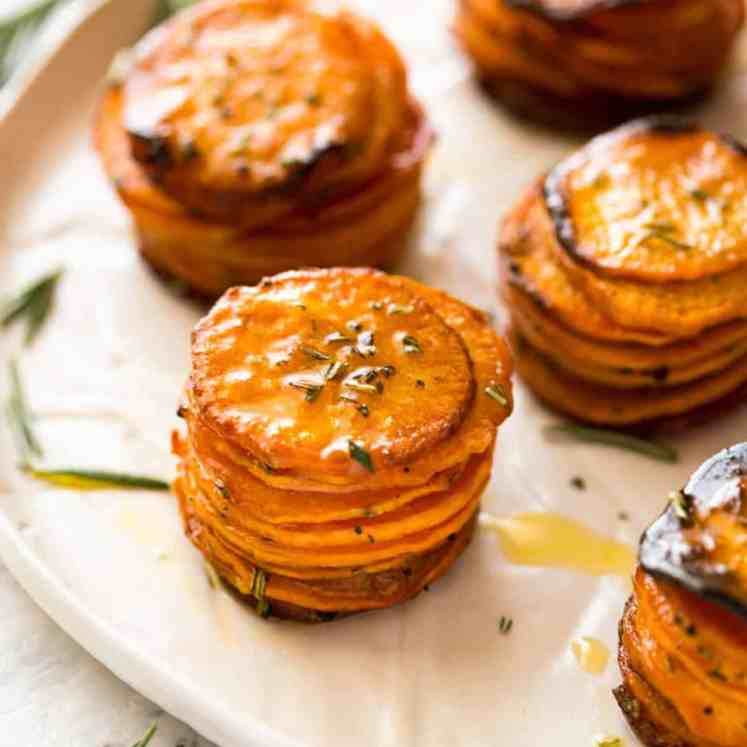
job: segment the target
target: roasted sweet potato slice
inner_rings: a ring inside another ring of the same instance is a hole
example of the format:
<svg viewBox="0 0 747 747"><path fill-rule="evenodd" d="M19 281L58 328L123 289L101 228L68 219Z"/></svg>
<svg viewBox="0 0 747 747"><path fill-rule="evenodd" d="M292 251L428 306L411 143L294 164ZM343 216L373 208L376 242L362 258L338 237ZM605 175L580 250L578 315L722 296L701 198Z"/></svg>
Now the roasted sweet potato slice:
<svg viewBox="0 0 747 747"><path fill-rule="evenodd" d="M652 118L631 123L598 138L554 168L545 179L544 198L553 221L558 244L576 261L603 275L648 283L667 283L699 280L732 271L747 262L747 151L733 140L698 128L689 122L667 118Z"/></svg>
<svg viewBox="0 0 747 747"><path fill-rule="evenodd" d="M747 708L747 599L742 554L744 532L747 459L747 444L740 444L709 459L696 473L642 538L639 568L635 576L634 593L625 610L620 629L620 662L624 683L617 697L628 719L647 745L686 744L695 747L723 747L746 744L744 716Z"/></svg>
<svg viewBox="0 0 747 747"><path fill-rule="evenodd" d="M207 0L155 29L138 45L136 57L125 84L124 124L135 157L166 192L198 214L254 227L272 222L321 190L339 190L366 183L385 168L389 152L407 114L406 70L396 50L374 25L345 11L322 13L304 0Z"/></svg>
<svg viewBox="0 0 747 747"><path fill-rule="evenodd" d="M696 411L705 406L715 403L741 388L747 381L747 357L743 357L728 368L718 373L696 381L664 389L649 388L628 390L581 381L563 370L524 341L513 336L513 345L517 370L537 395L553 408L580 420L596 424L624 427L653 424L657 421Z"/></svg>

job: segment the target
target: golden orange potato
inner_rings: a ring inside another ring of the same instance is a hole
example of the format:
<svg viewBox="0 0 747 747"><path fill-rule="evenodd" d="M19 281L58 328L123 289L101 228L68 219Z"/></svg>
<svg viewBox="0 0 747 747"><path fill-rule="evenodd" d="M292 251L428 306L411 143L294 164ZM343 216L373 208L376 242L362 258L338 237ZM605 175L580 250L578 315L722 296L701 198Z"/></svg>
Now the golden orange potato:
<svg viewBox="0 0 747 747"><path fill-rule="evenodd" d="M262 598L269 605L279 602L278 614L304 619L333 611L344 613L387 606L415 594L449 567L469 540L481 493L490 476L496 429L512 410L509 351L482 314L440 291L365 268L295 271L266 279L256 287L231 288L198 325L192 335L192 368L180 413L187 425L187 437L174 436L174 450L181 462L175 486L188 535L227 581L256 599L256 578L262 578Z"/></svg>
<svg viewBox="0 0 747 747"><path fill-rule="evenodd" d="M741 230L744 195L744 154L736 143L676 119L659 117L631 123L593 140L527 189L503 223L499 243L499 269L501 292L510 312L518 369L540 398L564 413L599 424L633 427L695 412L721 412L710 405L730 402L745 383L747 346L747 256ZM734 196L734 225L724 222L731 210L724 194Z"/></svg>
<svg viewBox="0 0 747 747"><path fill-rule="evenodd" d="M653 111L665 104L690 98L710 88L727 62L735 37L743 22L743 0L664 0L660 2L602 2L587 0L460 0L454 29L485 84L504 104L524 115L540 119L552 126L595 128L628 118L633 114Z"/></svg>
<svg viewBox="0 0 747 747"><path fill-rule="evenodd" d="M747 743L744 715L747 710L747 608L746 575L741 558L744 533L747 459L747 445L741 444L725 450L706 462L693 476L685 489L674 494L667 510L643 535L633 594L626 607L620 627L619 663L624 682L614 693L631 726L648 747L678 744L693 747L744 747Z"/></svg>
<svg viewBox="0 0 747 747"><path fill-rule="evenodd" d="M309 0L208 0L170 20L143 41L125 81L111 85L101 100L94 127L94 140L105 170L132 215L142 256L160 273L180 280L201 296L216 297L231 285L256 283L264 276L304 266L389 266L403 253L421 201L421 171L433 137L422 108L408 93L401 61L381 32L369 23L340 10L323 11ZM333 129L340 144L301 158L304 143L310 148ZM328 96L310 94L306 89L314 82L331 86ZM264 96L276 101L277 116L264 119ZM159 134L148 141L143 122L150 117ZM187 100L173 110L158 103L185 95ZM236 65L227 69L224 62L236 54ZM367 54L383 56L373 65ZM234 148L239 135L247 147Z"/></svg>

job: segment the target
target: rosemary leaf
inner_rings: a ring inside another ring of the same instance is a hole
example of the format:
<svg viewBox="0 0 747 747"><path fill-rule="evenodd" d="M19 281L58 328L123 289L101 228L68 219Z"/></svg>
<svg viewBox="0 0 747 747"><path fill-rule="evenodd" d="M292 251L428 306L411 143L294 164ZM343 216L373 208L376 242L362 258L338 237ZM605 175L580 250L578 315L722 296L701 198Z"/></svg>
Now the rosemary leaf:
<svg viewBox="0 0 747 747"><path fill-rule="evenodd" d="M133 744L132 747L147 747L150 742L155 734L157 730L157 726L154 722L148 729L142 738Z"/></svg>
<svg viewBox="0 0 747 747"><path fill-rule="evenodd" d="M372 460L369 453L363 448L351 439L348 441L349 453L352 459L356 461L368 471L372 473L375 471Z"/></svg>
<svg viewBox="0 0 747 747"><path fill-rule="evenodd" d="M53 305L56 287L63 271L59 269L42 277L23 290L14 298L6 302L0 312L0 324L1 328L7 328L17 321L24 319L26 323L25 345L31 344L48 318Z"/></svg>
<svg viewBox="0 0 747 747"><path fill-rule="evenodd" d="M22 466L28 465L32 457L43 457L43 450L33 431L33 416L28 407L25 396L17 363L14 359L8 363L10 383L10 394L6 405L6 409L10 424L16 438L21 457Z"/></svg>
<svg viewBox="0 0 747 747"><path fill-rule="evenodd" d="M685 243L673 238L666 232L659 230L653 230L644 238L649 239L654 238L664 242L675 248L682 250L692 250L694 247L690 244Z"/></svg>
<svg viewBox="0 0 747 747"><path fill-rule="evenodd" d="M584 426L573 423L564 423L548 426L545 430L551 436L565 436L582 442L598 444L621 448L665 462L672 463L678 461L678 452L672 446L615 431Z"/></svg>
<svg viewBox="0 0 747 747"><path fill-rule="evenodd" d="M306 355L316 360L328 361L332 359L330 356L310 346L305 345L301 345L300 350Z"/></svg>
<svg viewBox="0 0 747 747"><path fill-rule="evenodd" d="M505 407L509 405L509 400L503 387L497 384L492 384L494 385L487 386L484 391L489 397Z"/></svg>
<svg viewBox="0 0 747 747"><path fill-rule="evenodd" d="M413 336L407 335L402 338L403 349L405 353L418 353L422 352L419 342Z"/></svg>
<svg viewBox="0 0 747 747"><path fill-rule="evenodd" d="M81 490L136 489L159 491L169 490L169 483L159 479L144 476L98 470L90 470L75 468L39 469L28 467L25 471L32 478L62 487Z"/></svg>

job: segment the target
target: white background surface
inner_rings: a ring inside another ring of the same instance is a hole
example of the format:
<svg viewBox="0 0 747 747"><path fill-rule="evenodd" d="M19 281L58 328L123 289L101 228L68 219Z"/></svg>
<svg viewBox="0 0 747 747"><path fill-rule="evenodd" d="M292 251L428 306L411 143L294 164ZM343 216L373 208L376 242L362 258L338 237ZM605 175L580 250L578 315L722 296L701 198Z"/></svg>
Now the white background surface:
<svg viewBox="0 0 747 747"><path fill-rule="evenodd" d="M302 745L325 747L469 747L485 745L585 747L597 732L628 734L608 691L619 681L613 663L600 678L578 671L568 645L576 635L594 635L614 647L616 622L628 590L624 581L513 567L502 560L493 535L483 532L448 578L413 603L385 612L312 628L259 621L222 591L211 591L196 553L182 537L174 505L166 495L49 492L16 477L5 440L0 489L0 554L38 602L84 646L142 692L227 747ZM52 461L169 475L173 467L167 444L175 406L188 363L187 333L202 310L168 294L134 257L125 214L108 189L90 148L88 127L97 83L113 51L136 37L148 14L146 0L112 0L60 53L0 128L0 188L4 193L2 289L13 288L62 261L67 266L56 314L41 340L22 360L25 381ZM379 16L408 55L414 88L425 101L441 137L426 179L428 199L417 241L402 270L484 307L492 307L495 223L528 181L572 147L573 142L508 120L479 94L448 38L449 0L411 1L404 14L402 0L362 0L354 4ZM745 436L744 412L678 440L683 460L671 466L600 448L548 445L541 426L553 420L519 388L516 413L501 433L493 480L485 495L485 508L497 514L542 508L564 513L631 544L662 506L665 495L711 453ZM126 745L141 735L155 708L117 681L44 617L3 573L1 581L0 745ZM707 121L746 137L745 80L738 63L705 114ZM155 747L169 747L190 732L166 719ZM511 636L497 635L497 619L506 613L516 620ZM567 483L577 473L587 478L588 491L573 491ZM631 514L628 523L616 518L622 508Z"/></svg>

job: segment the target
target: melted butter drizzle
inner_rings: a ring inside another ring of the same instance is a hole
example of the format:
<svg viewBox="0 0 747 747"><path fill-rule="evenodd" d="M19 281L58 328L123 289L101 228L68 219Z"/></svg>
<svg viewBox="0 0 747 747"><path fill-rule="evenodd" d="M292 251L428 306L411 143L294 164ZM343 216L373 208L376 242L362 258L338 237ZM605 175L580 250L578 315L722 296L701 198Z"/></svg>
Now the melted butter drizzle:
<svg viewBox="0 0 747 747"><path fill-rule="evenodd" d="M586 673L597 675L603 673L609 660L610 652L606 645L597 639L591 637L581 636L571 641L571 650L574 655L579 666Z"/></svg>
<svg viewBox="0 0 747 747"><path fill-rule="evenodd" d="M629 578L635 567L636 555L633 549L628 545L604 536L578 522L554 513L538 512L527 512L501 517L482 512L479 518L480 526L493 530L497 533L504 556L513 564L520 565L570 569L597 576L616 575Z"/></svg>

